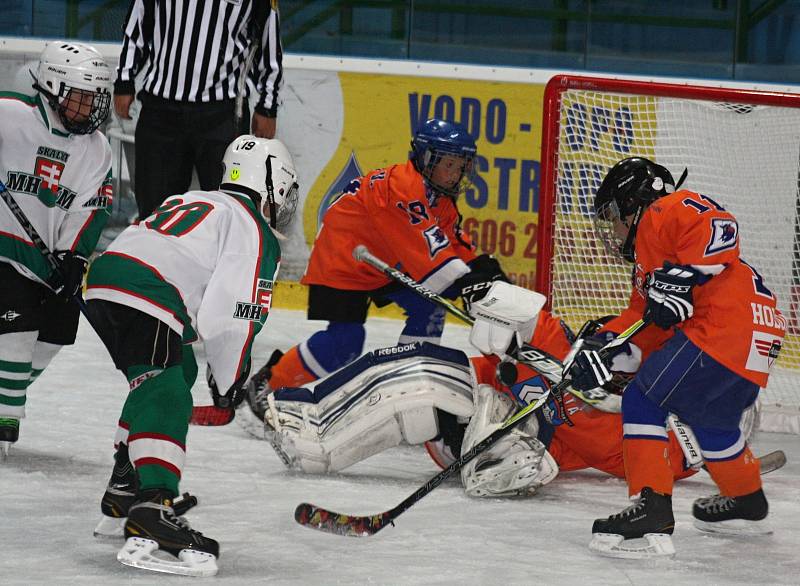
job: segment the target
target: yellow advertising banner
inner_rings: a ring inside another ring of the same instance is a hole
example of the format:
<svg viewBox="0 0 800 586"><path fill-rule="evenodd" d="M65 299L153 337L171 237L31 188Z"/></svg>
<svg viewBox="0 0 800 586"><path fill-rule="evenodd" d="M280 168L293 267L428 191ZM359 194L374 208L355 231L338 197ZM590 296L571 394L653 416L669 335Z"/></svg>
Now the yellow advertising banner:
<svg viewBox="0 0 800 586"><path fill-rule="evenodd" d="M472 237L479 251L495 255L511 278L521 286L534 287L540 170L541 112L544 86L540 84L496 82L340 72L343 125L338 147L306 194L303 217L306 242L311 246L324 212L351 180L373 169L407 161L412 133L423 120L433 117L462 122L476 139L478 150L474 185L459 198L458 207L464 219L463 227Z"/></svg>

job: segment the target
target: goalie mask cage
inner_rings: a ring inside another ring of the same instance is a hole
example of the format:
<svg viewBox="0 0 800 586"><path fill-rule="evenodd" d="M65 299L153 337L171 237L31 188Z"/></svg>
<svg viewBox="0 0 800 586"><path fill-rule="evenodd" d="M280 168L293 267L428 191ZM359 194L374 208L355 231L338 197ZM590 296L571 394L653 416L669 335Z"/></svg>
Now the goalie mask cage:
<svg viewBox="0 0 800 586"><path fill-rule="evenodd" d="M622 158L641 155L667 167L677 181L685 168L689 169L685 187L709 196L731 211L740 223L741 255L763 275L789 325L779 358L772 369L768 388L761 393L761 430L800 433L800 183L800 95L758 91L573 76L556 76L549 81L544 94L541 182L536 290L547 294L551 311L576 329L587 319L617 313L626 306L630 292L631 265L610 256L594 233L592 219L594 195L608 169Z"/></svg>

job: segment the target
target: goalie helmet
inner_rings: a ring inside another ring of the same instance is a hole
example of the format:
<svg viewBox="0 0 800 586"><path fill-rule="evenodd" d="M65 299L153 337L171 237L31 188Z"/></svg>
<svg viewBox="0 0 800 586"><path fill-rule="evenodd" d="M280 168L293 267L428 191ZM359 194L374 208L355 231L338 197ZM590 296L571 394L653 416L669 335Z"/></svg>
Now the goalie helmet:
<svg viewBox="0 0 800 586"><path fill-rule="evenodd" d="M73 134L89 134L95 131L108 117L110 109L112 81L110 69L100 54L92 47L84 44L72 42L51 42L46 47L40 57L36 74L30 72L34 79L33 88L42 94L50 106L58 115L64 129Z"/></svg>
<svg viewBox="0 0 800 586"><path fill-rule="evenodd" d="M655 200L675 191L677 186L669 170L645 158L633 157L621 160L609 170L596 193L594 204L595 212L594 222L597 233L611 255L620 257L630 262L634 262L634 244L638 224L645 209Z"/></svg>
<svg viewBox="0 0 800 586"><path fill-rule="evenodd" d="M474 160L477 150L476 143L463 125L434 118L424 122L416 132L411 142L412 153L410 158L418 172L422 175L429 187L438 194L442 194L454 198L471 186L474 174ZM442 181L440 177L446 171L442 170L437 173L437 168L442 159L449 156L462 159L456 174L448 175L446 181Z"/></svg>
<svg viewBox="0 0 800 586"><path fill-rule="evenodd" d="M223 158L223 176L220 190L245 194L253 200L259 211L270 224L272 228L280 231L288 226L295 212L298 201L298 191L297 174L292 157L285 145L280 140L260 138L252 135L243 135L236 138L227 148ZM268 206L269 214L264 213L265 202Z"/></svg>

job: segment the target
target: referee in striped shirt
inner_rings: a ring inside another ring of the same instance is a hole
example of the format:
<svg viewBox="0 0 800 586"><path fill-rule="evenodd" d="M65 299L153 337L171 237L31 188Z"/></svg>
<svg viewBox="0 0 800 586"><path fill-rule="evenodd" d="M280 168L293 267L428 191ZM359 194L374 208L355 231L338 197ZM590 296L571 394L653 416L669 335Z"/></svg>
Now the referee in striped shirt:
<svg viewBox="0 0 800 586"><path fill-rule="evenodd" d="M186 192L190 186L193 167L197 170L201 189L212 190L219 186L222 173L221 163L226 147L237 135L251 133L268 139L275 136L279 89L282 81L282 51L280 42L277 0L132 0L124 30L124 36L115 85L114 107L118 117L130 118L129 110L134 98L134 78L142 72L142 86L139 95L142 106L135 133L135 191L140 219L144 219L170 195ZM248 86L257 90L258 98L249 128L249 104L245 96Z"/></svg>

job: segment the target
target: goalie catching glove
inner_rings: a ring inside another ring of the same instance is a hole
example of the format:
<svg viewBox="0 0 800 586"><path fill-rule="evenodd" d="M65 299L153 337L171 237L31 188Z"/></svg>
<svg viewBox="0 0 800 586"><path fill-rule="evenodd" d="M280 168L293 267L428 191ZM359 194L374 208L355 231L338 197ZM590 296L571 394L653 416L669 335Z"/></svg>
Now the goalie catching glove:
<svg viewBox="0 0 800 586"><path fill-rule="evenodd" d="M647 280L647 303L644 315L645 321L650 321L660 328L668 329L692 317L693 313L693 287L697 284L700 273L689 267L665 262L663 267L650 273Z"/></svg>
<svg viewBox="0 0 800 586"><path fill-rule="evenodd" d="M536 292L501 281L495 281L484 297L472 306L472 313L475 319L470 334L470 343L484 354L504 357L512 346L520 347L532 339L540 311L546 302L546 297Z"/></svg>
<svg viewBox="0 0 800 586"><path fill-rule="evenodd" d="M251 368L251 361L249 357L243 371L230 388L224 395L220 393L215 379L210 366L207 366L206 373L206 380L211 393L214 406L224 409L234 409L242 403L247 391L247 384Z"/></svg>

